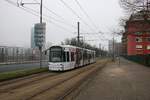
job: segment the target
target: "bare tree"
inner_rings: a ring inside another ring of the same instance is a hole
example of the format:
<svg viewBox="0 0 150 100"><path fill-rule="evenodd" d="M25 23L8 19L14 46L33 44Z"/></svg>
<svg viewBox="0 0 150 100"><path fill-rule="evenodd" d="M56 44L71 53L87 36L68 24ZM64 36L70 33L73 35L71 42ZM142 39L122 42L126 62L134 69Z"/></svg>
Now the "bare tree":
<svg viewBox="0 0 150 100"><path fill-rule="evenodd" d="M120 26L124 27L125 26L127 21L130 20L129 18L131 18L132 21L132 18L136 18L139 19L137 18L143 19L143 21L147 22L145 23L150 23L150 6L149 8L150 4L150 1L148 0L120 0L119 2L121 7L127 12L127 16L129 17L125 17L120 19L120 24L119 22ZM145 27L144 25L146 24L143 24L143 27Z"/></svg>
<svg viewBox="0 0 150 100"><path fill-rule="evenodd" d="M109 34L113 37L123 36L121 35L125 32L124 27L125 26L119 26L121 27L113 28L109 29Z"/></svg>
<svg viewBox="0 0 150 100"><path fill-rule="evenodd" d="M121 17L119 20L119 24L121 28L124 28L126 25L127 20L128 21L130 16L123 16L125 17Z"/></svg>
<svg viewBox="0 0 150 100"><path fill-rule="evenodd" d="M97 56L101 55L106 56L107 52L104 50L102 50L98 48L95 46L93 46L89 44L84 41L80 42L80 45L78 45L78 42L76 38L72 38L70 39L65 39L64 42L61 42L62 45L68 45L79 46L83 48L94 50L96 51L96 56Z"/></svg>
<svg viewBox="0 0 150 100"><path fill-rule="evenodd" d="M117 31L115 30L111 32L118 34L116 35L122 35L126 30L125 29L126 23L129 19L130 16L128 15L125 16L120 18L119 21L119 26L120 26L118 30L117 28Z"/></svg>
<svg viewBox="0 0 150 100"><path fill-rule="evenodd" d="M149 3L149 1L147 0L120 0L119 2L121 7L128 13L131 13L139 11L146 9L148 9Z"/></svg>

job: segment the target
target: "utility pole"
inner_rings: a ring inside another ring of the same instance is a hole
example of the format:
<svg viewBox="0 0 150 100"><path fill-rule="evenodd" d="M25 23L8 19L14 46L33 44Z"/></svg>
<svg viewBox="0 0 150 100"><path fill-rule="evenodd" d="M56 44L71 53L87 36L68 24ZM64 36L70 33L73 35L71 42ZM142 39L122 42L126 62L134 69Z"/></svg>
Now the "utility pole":
<svg viewBox="0 0 150 100"><path fill-rule="evenodd" d="M113 61L115 61L115 57L114 48L115 43L114 45L114 35L113 37Z"/></svg>
<svg viewBox="0 0 150 100"><path fill-rule="evenodd" d="M40 22L42 25L42 8L43 4L42 6L43 1L41 0L40 7ZM40 69L42 66L42 46L39 46L40 54Z"/></svg>
<svg viewBox="0 0 150 100"><path fill-rule="evenodd" d="M99 45L100 56L102 56L101 44L100 42Z"/></svg>
<svg viewBox="0 0 150 100"><path fill-rule="evenodd" d="M77 35L78 47L80 44L80 22L77 22L78 30L78 37Z"/></svg>
<svg viewBox="0 0 150 100"><path fill-rule="evenodd" d="M149 4L148 0L147 1L146 9L147 8L146 10L148 10L149 6Z"/></svg>
<svg viewBox="0 0 150 100"><path fill-rule="evenodd" d="M35 4L40 4L40 25L41 23L40 27L43 23L42 20L42 10L43 6L42 8L43 4L43 0L40 1L42 2L38 3L23 3L21 0L21 4L20 2L21 6L24 6L26 4L32 4L30 5ZM44 45L38 45L38 46L40 53L40 69L42 66L42 46ZM44 40L45 42L45 37ZM42 32L41 31L41 33L42 33ZM40 44L41 44L41 43L40 42Z"/></svg>
<svg viewBox="0 0 150 100"><path fill-rule="evenodd" d="M42 25L42 9L43 3L42 5L43 1L44 0L41 0L40 7L40 22Z"/></svg>
<svg viewBox="0 0 150 100"><path fill-rule="evenodd" d="M118 44L118 56L119 68L120 66L120 54L121 50L120 52L121 44Z"/></svg>

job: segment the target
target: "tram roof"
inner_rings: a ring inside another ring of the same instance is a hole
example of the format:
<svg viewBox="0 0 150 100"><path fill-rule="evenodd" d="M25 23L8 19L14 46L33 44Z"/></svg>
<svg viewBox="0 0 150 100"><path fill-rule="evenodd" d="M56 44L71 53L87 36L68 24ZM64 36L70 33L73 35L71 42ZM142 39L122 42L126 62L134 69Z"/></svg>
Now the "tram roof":
<svg viewBox="0 0 150 100"><path fill-rule="evenodd" d="M76 48L83 49L89 51L96 52L93 50L88 49L75 46L71 45L54 45L50 47L58 46L64 48Z"/></svg>

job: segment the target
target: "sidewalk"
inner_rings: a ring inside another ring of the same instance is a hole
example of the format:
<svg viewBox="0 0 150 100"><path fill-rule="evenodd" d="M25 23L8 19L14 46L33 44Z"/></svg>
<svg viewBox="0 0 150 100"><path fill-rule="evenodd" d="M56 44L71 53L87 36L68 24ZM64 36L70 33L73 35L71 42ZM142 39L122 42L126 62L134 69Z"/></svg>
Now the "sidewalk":
<svg viewBox="0 0 150 100"><path fill-rule="evenodd" d="M150 67L146 67L142 65L137 64L133 62L128 61L124 59L121 59L120 66L119 66L118 62L112 63L110 63L105 67L97 73L97 74L93 79L80 93L76 98L75 100L150 100Z"/></svg>

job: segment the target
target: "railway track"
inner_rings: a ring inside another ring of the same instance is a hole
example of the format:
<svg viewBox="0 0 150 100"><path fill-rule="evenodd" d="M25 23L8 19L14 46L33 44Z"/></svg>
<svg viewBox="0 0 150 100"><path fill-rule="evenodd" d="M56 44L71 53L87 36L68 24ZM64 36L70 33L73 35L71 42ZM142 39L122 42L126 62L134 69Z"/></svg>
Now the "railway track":
<svg viewBox="0 0 150 100"><path fill-rule="evenodd" d="M39 73L27 76L19 78L6 81L1 82L0 85L1 86L13 83L24 80L38 76L43 74L47 72L41 72L43 73Z"/></svg>
<svg viewBox="0 0 150 100"><path fill-rule="evenodd" d="M69 95L73 94L74 97L75 95L76 97L77 93L74 94L74 92L77 88L78 93L80 91L78 89L82 83L84 83L85 80L86 82L88 77L92 77L95 73L95 72L99 70L95 70L93 71L91 72L93 73L89 73L86 77L85 79L85 77L79 80L75 85L71 87L65 92L63 92L65 93L61 95L56 98L56 100L70 100L73 98ZM69 98L69 96L70 96L70 97Z"/></svg>
<svg viewBox="0 0 150 100"><path fill-rule="evenodd" d="M95 74L100 68L101 67L96 67L91 70L84 73L81 73L79 76L75 77L73 78L75 79L67 80L69 81L65 83L65 86L63 84L62 85L62 86L59 87L63 87L63 86L65 87L66 85L66 87L69 86L69 88L66 89L62 94L55 97L54 100L70 100L73 98L69 95L73 94L73 96L78 95L75 93L74 95L74 91L77 90L79 92L77 89L78 89L78 86L79 88L81 84L87 81L87 79L93 76L94 74L95 76ZM76 81L75 82L75 84L71 84L70 86L69 85L72 80ZM104 66L103 64L102 66Z"/></svg>
<svg viewBox="0 0 150 100"><path fill-rule="evenodd" d="M59 73L50 72L52 73L46 72L42 72L44 73L40 73L33 75L25 77L12 80L0 83L0 93L9 91L10 90L23 87L31 84L32 83L40 81L43 79L50 77L52 77L58 74Z"/></svg>
<svg viewBox="0 0 150 100"><path fill-rule="evenodd" d="M71 77L69 77L69 78L62 81L60 83L56 84L52 87L47 88L46 90L42 91L39 93L30 97L30 98L25 99L28 100L40 100L44 98L44 100L63 100L77 88L82 82L86 80L86 78L90 76L96 72L100 67L92 66L90 68L82 71ZM72 83L74 80L75 82L73 85ZM62 89L62 90L59 88L65 88L64 90ZM70 86L70 82L72 85L73 86ZM103 65L105 64L101 65L101 66L105 66ZM63 92L61 91L63 90Z"/></svg>
<svg viewBox="0 0 150 100"><path fill-rule="evenodd" d="M97 64L93 64L86 67L84 67L74 70L63 73L50 76L48 76L46 75L40 78L38 78L34 80L31 79L31 81L27 83L25 82L22 84L14 86L7 88L7 91L3 92L0 93L0 98L3 98L3 100L39 100L62 100L67 96L75 89L89 76L100 68L99 63ZM7 85L3 85L2 87L9 85L8 83ZM24 81L23 79L22 81ZM1 89L1 85L0 87Z"/></svg>
<svg viewBox="0 0 150 100"><path fill-rule="evenodd" d="M66 83L66 82L71 80L78 76L80 76L80 75L88 70L92 69L92 67L89 69L85 69L87 70L80 71L77 73L73 75L72 76L65 79L59 82L58 82L52 86L48 87L48 88L42 91L41 91L38 93L28 98L26 99L28 100L36 98L34 99L36 100L36 99L39 95L41 98L42 93L43 95L44 93L52 90L58 86L63 84Z"/></svg>

